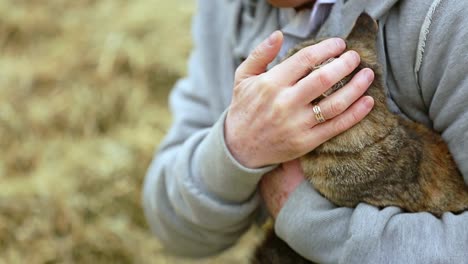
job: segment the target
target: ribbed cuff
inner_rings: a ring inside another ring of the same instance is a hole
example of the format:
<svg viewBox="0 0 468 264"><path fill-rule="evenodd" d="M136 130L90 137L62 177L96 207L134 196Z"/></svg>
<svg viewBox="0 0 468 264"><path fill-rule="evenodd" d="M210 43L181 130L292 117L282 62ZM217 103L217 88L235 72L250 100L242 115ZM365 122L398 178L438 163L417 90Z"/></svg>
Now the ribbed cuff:
<svg viewBox="0 0 468 264"><path fill-rule="evenodd" d="M201 144L195 153L195 162L198 166L198 170L204 185L209 192L226 201L237 203L245 201L254 193L258 183L263 175L276 167L275 165L254 169L248 168L239 163L231 154L226 144L224 136L224 124L227 114L226 110L215 124L207 136Z"/></svg>

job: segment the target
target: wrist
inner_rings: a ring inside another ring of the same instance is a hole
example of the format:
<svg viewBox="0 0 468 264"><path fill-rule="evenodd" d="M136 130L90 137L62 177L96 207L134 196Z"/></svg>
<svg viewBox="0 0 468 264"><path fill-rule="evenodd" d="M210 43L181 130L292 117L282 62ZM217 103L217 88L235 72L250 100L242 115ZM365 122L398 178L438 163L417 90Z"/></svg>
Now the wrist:
<svg viewBox="0 0 468 264"><path fill-rule="evenodd" d="M200 182L207 191L214 196L226 201L237 203L243 202L252 197L252 194L256 191L257 185L263 175L273 169L273 166L254 169L248 168L239 163L232 155L227 147L224 136L224 124L226 116L226 111L213 126L198 147L194 154L193 160L195 175L199 175Z"/></svg>
<svg viewBox="0 0 468 264"><path fill-rule="evenodd" d="M250 149L251 145L244 143L249 140L243 138L237 133L234 131L240 131L233 128L229 119L229 112L224 123L224 138L225 144L228 150L232 156L238 163L247 168L251 168L252 169L264 167L267 164L263 164L257 160L257 157L262 156L255 153Z"/></svg>

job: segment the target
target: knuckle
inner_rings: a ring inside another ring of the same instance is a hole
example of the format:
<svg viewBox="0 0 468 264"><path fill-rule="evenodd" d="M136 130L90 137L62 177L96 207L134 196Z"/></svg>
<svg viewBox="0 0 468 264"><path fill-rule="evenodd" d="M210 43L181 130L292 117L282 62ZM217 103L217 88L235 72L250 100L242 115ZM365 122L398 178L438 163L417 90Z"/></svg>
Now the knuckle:
<svg viewBox="0 0 468 264"><path fill-rule="evenodd" d="M295 93L297 92L292 89L282 89L284 90L280 90L278 94L278 100L282 102L282 104L284 104L287 109L289 109L293 107L297 104L295 100L298 95Z"/></svg>
<svg viewBox="0 0 468 264"><path fill-rule="evenodd" d="M304 119L304 124L306 128L311 128L318 124L315 118L314 117L310 117L312 118L309 118L305 120Z"/></svg>
<svg viewBox="0 0 468 264"><path fill-rule="evenodd" d="M318 44L317 48L318 47L323 48L323 49L322 53L327 54L327 57L333 57L337 55L343 51L346 47L344 40L337 38L332 38L324 40Z"/></svg>
<svg viewBox="0 0 468 264"><path fill-rule="evenodd" d="M318 58L317 51L315 46L311 46L303 49L298 53L300 62L303 66L309 67L311 68L317 64L319 59Z"/></svg>
<svg viewBox="0 0 468 264"><path fill-rule="evenodd" d="M274 99L271 103L270 109L271 113L271 116L270 116L272 124L275 127L281 127L286 129L288 131L292 126L295 130L296 127L291 125L291 120L292 120L291 116L292 114L291 110L293 104L287 97L281 96L281 94L275 98Z"/></svg>
<svg viewBox="0 0 468 264"><path fill-rule="evenodd" d="M347 130L350 126L349 122L347 120L343 119L339 119L338 121L337 119L334 125L335 134L339 134Z"/></svg>
<svg viewBox="0 0 468 264"><path fill-rule="evenodd" d="M330 111L333 116L339 115L340 114L346 110L346 105L345 101L341 100L336 100L330 103Z"/></svg>
<svg viewBox="0 0 468 264"><path fill-rule="evenodd" d="M259 75L256 82L259 88L264 89L269 89L273 87L274 86L271 79L266 75L264 74L260 75Z"/></svg>
<svg viewBox="0 0 468 264"><path fill-rule="evenodd" d="M282 121L284 116L287 115L287 111L288 107L287 103L280 97L280 98L275 99L271 106L272 110L272 115L275 120Z"/></svg>
<svg viewBox="0 0 468 264"><path fill-rule="evenodd" d="M339 118L336 122L334 126L334 128L337 134L341 133L349 129L360 121L362 119L355 113L351 113L344 118Z"/></svg>
<svg viewBox="0 0 468 264"><path fill-rule="evenodd" d="M352 112L350 116L349 125L349 127L351 127L361 121L362 117L360 117L357 113L353 112Z"/></svg>
<svg viewBox="0 0 468 264"><path fill-rule="evenodd" d="M264 75L260 75L255 82L255 90L258 96L264 100L268 100L274 96L275 92L273 91L277 90L274 88L275 86L271 79Z"/></svg>
<svg viewBox="0 0 468 264"><path fill-rule="evenodd" d="M319 83L322 87L327 88L331 87L333 84L332 80L327 71L323 68L316 71L317 77Z"/></svg>
<svg viewBox="0 0 468 264"><path fill-rule="evenodd" d="M254 61L258 61L262 56L262 51L260 47L257 47L249 54L250 60Z"/></svg>
<svg viewBox="0 0 468 264"><path fill-rule="evenodd" d="M304 147L304 142L301 137L291 137L289 140L289 144L292 152L301 152Z"/></svg>
<svg viewBox="0 0 468 264"><path fill-rule="evenodd" d="M234 75L235 80L238 80L243 77L242 76L243 71L242 69L245 63L244 61L243 63L240 64L242 65L238 65L240 66L236 68Z"/></svg>

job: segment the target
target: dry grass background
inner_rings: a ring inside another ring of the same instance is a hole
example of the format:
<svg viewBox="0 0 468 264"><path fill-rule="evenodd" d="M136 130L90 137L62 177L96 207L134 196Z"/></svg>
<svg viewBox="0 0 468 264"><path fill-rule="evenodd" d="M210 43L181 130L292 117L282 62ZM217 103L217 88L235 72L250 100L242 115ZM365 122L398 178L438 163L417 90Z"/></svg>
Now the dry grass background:
<svg viewBox="0 0 468 264"><path fill-rule="evenodd" d="M245 263L249 253L247 249L256 235L249 234L240 245L217 257L200 260L184 260L166 255L157 241L148 231L140 206L141 184L154 150L170 125L170 115L167 109L166 96L173 82L185 72L185 61L190 48L190 18L195 4L188 0L75 0L0 0L0 148L2 152L0 160L0 263Z"/></svg>

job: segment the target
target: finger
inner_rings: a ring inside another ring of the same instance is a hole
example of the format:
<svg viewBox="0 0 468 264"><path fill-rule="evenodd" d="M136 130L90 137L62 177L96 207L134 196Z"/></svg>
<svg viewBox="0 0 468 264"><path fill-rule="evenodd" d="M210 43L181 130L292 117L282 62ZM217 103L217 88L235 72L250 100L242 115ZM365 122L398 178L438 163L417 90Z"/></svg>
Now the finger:
<svg viewBox="0 0 468 264"><path fill-rule="evenodd" d="M235 75L236 81L240 81L251 76L258 75L265 72L269 63L271 63L275 58L280 50L283 40L283 35L281 31L275 31L265 40L254 49L247 58L237 69Z"/></svg>
<svg viewBox="0 0 468 264"><path fill-rule="evenodd" d="M358 100L348 109L340 115L324 123L314 126L311 130L304 138L305 142L310 142L309 149L314 149L325 142L334 137L344 132L352 127L362 120L371 110L374 104L373 98L369 96L364 96Z"/></svg>
<svg viewBox="0 0 468 264"><path fill-rule="evenodd" d="M329 89L335 84L354 71L360 62L360 58L356 51L347 51L338 58L314 71L297 83L293 88L296 95L295 101L298 103L306 104L312 101Z"/></svg>
<svg viewBox="0 0 468 264"><path fill-rule="evenodd" d="M338 90L318 103L322 115L325 120L330 120L341 114L346 110L365 93L374 79L374 74L371 69L365 68L357 73L344 87ZM312 127L320 123L316 116L316 114L313 109L314 105L308 104L307 110L304 114L304 120L309 120L309 127Z"/></svg>
<svg viewBox="0 0 468 264"><path fill-rule="evenodd" d="M291 85L296 83L300 79L311 72L312 69L316 66L330 58L340 55L346 47L345 43L342 39L336 38L332 38L304 48L281 63L272 68L268 73L280 80L286 85Z"/></svg>

